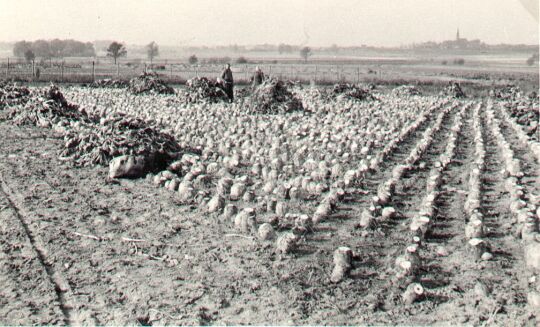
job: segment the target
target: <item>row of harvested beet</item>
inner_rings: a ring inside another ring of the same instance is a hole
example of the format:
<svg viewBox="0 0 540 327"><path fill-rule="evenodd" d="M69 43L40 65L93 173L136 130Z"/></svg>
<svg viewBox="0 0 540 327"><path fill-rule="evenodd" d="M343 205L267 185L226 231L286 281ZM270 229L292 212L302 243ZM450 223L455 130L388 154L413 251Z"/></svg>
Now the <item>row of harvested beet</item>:
<svg viewBox="0 0 540 327"><path fill-rule="evenodd" d="M489 103L486 109L487 122L495 139L504 162L504 169L500 172L505 179L505 186L506 190L510 196L510 212L513 219L512 223L517 229L517 236L523 241L525 265L532 275L530 280L535 281L530 284L528 295L528 304L536 311L540 310L540 235L539 231L540 217L540 200L536 195L527 193L522 180L524 174L521 169L522 163L519 159L515 157L513 150L501 131L501 124L493 109L493 104Z"/></svg>

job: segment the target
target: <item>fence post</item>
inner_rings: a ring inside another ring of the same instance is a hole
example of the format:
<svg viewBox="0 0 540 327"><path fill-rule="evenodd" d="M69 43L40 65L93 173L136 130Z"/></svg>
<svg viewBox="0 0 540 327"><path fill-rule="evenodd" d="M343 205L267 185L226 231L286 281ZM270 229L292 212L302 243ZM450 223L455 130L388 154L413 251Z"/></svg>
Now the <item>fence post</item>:
<svg viewBox="0 0 540 327"><path fill-rule="evenodd" d="M118 79L119 75L119 63L117 63L117 75L116 73Z"/></svg>
<svg viewBox="0 0 540 327"><path fill-rule="evenodd" d="M9 76L9 68L10 64L9 57L7 59L6 75L7 76Z"/></svg>
<svg viewBox="0 0 540 327"><path fill-rule="evenodd" d="M92 61L92 82L95 82L95 61Z"/></svg>
<svg viewBox="0 0 540 327"><path fill-rule="evenodd" d="M31 64L32 70L32 78L36 77L35 76L35 60L32 60Z"/></svg>
<svg viewBox="0 0 540 327"><path fill-rule="evenodd" d="M64 77L64 63L62 60L61 67L61 82L65 81L64 80L63 75Z"/></svg>
<svg viewBox="0 0 540 327"><path fill-rule="evenodd" d="M293 69L294 69L293 65L291 65L290 68L290 75L289 79L291 80L295 79L293 77L294 73Z"/></svg>

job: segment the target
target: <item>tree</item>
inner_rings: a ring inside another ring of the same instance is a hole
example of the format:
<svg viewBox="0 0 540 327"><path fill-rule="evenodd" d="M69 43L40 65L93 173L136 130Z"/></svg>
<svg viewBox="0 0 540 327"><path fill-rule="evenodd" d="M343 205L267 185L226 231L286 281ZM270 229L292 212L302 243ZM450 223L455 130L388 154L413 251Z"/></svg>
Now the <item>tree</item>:
<svg viewBox="0 0 540 327"><path fill-rule="evenodd" d="M116 64L118 58L123 57L127 55L127 51L124 45L118 42L114 41L109 46L106 50L107 51L107 55L108 57L112 57L114 59L114 63Z"/></svg>
<svg viewBox="0 0 540 327"><path fill-rule="evenodd" d="M303 59L304 59L306 63L308 59L312 54L312 52L311 48L306 46L307 47L303 47L300 51L300 54Z"/></svg>
<svg viewBox="0 0 540 327"><path fill-rule="evenodd" d="M31 62L35 60L35 56L34 52L30 49L29 49L25 51L24 56L26 61L30 63Z"/></svg>
<svg viewBox="0 0 540 327"><path fill-rule="evenodd" d="M278 45L278 50L279 54L287 53L291 53L293 50L291 45L289 45L281 43L281 44Z"/></svg>
<svg viewBox="0 0 540 327"><path fill-rule="evenodd" d="M146 46L147 50L147 54L151 64L152 64L153 59L158 56L159 56L159 49L157 44L153 41Z"/></svg>
<svg viewBox="0 0 540 327"><path fill-rule="evenodd" d="M27 50L32 50L35 56L47 59L54 57L91 57L95 56L95 51L92 43L85 43L74 40L63 40L56 39L52 40L37 40L33 42L20 41L15 43L13 49L14 55L22 58Z"/></svg>
<svg viewBox="0 0 540 327"><path fill-rule="evenodd" d="M526 60L527 65L532 66L537 62L539 61L539 55L540 54L536 53L534 54Z"/></svg>
<svg viewBox="0 0 540 327"><path fill-rule="evenodd" d="M31 42L23 41L19 41L14 44L13 50L13 54L17 57L21 58L24 57L27 50L31 50L32 44Z"/></svg>
<svg viewBox="0 0 540 327"><path fill-rule="evenodd" d="M191 55L188 59L189 64L193 64L192 65L197 63L198 61L198 59L196 55Z"/></svg>
<svg viewBox="0 0 540 327"><path fill-rule="evenodd" d="M64 54L64 50L66 43L61 40L57 39L53 39L55 40L50 41L50 50L53 57L59 58L63 56Z"/></svg>
<svg viewBox="0 0 540 327"><path fill-rule="evenodd" d="M240 56L240 57L236 59L236 63L239 64L247 64L249 62L244 56Z"/></svg>
<svg viewBox="0 0 540 327"><path fill-rule="evenodd" d="M47 58L45 59L51 58L51 54L50 43L44 40L36 40L38 41L34 41L32 45L32 49L35 51L35 55L42 58Z"/></svg>

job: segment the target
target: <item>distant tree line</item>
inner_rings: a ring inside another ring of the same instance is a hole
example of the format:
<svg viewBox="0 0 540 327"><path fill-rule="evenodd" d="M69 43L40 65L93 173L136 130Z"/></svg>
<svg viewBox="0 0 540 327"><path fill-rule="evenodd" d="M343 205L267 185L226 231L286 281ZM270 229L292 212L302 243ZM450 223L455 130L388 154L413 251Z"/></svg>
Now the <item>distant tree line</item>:
<svg viewBox="0 0 540 327"><path fill-rule="evenodd" d="M295 50L300 48L292 45L284 44L283 43L278 45L278 51L280 54L287 53L291 53Z"/></svg>
<svg viewBox="0 0 540 327"><path fill-rule="evenodd" d="M49 58L74 57L91 57L95 56L95 50L93 44L89 42L86 43L74 40L63 40L56 39L52 40L39 40L31 42L23 41L16 42L13 47L13 54L17 57L23 58L24 57L28 58L29 52L33 53L34 57Z"/></svg>

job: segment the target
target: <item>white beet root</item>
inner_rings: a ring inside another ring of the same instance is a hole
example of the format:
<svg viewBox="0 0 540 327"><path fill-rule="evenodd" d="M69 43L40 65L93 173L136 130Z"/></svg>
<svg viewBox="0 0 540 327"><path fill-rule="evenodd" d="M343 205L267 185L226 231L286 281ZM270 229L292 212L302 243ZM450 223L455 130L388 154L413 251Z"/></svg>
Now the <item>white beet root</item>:
<svg viewBox="0 0 540 327"><path fill-rule="evenodd" d="M232 221L232 218L237 214L238 210L235 204L229 204L224 208L223 218L227 221Z"/></svg>
<svg viewBox="0 0 540 327"><path fill-rule="evenodd" d="M245 192L242 198L244 202L253 202L255 198L255 194L250 190L249 190Z"/></svg>
<svg viewBox="0 0 540 327"><path fill-rule="evenodd" d="M115 158L110 162L109 167L109 178L135 177L139 177L143 176L148 171L144 168L147 168L145 164L146 162L145 158L141 156L124 155Z"/></svg>
<svg viewBox="0 0 540 327"><path fill-rule="evenodd" d="M293 252L296 247L298 240L298 236L290 232L287 232L278 237L276 244L277 251L280 253L286 254L292 252Z"/></svg>
<svg viewBox="0 0 540 327"><path fill-rule="evenodd" d="M333 283L337 283L344 279L348 274L352 266L351 264L352 258L352 250L347 247L340 247L334 251L334 258L333 256L334 267L331 276L331 280Z"/></svg>
<svg viewBox="0 0 540 327"><path fill-rule="evenodd" d="M285 216L287 213L287 207L286 203L279 201L276 205L276 215L279 217L285 217Z"/></svg>
<svg viewBox="0 0 540 327"><path fill-rule="evenodd" d="M374 220L374 218L370 210L366 209L364 209L360 217L359 226L366 229L372 227Z"/></svg>
<svg viewBox="0 0 540 327"><path fill-rule="evenodd" d="M308 232L312 230L313 224L314 223L312 219L308 215L302 214L300 215L294 219L294 226L293 231L294 231L300 234Z"/></svg>
<svg viewBox="0 0 540 327"><path fill-rule="evenodd" d="M208 212L211 213L220 211L224 208L225 202L224 198L221 195L217 194L208 202Z"/></svg>
<svg viewBox="0 0 540 327"><path fill-rule="evenodd" d="M521 238L526 242L531 242L535 240L536 236L538 233L538 223L536 217L532 216L530 216L524 224L521 230Z"/></svg>
<svg viewBox="0 0 540 327"><path fill-rule="evenodd" d="M262 240L270 240L274 238L275 236L275 232L273 226L268 223L263 223L263 224L259 226L258 233L259 238Z"/></svg>
<svg viewBox="0 0 540 327"><path fill-rule="evenodd" d="M424 238L426 234L430 227L431 220L429 217L423 216L417 216L415 217L414 217L412 223L411 221L410 229L414 234L416 236L422 239Z"/></svg>
<svg viewBox="0 0 540 327"><path fill-rule="evenodd" d="M424 294L424 289L422 285L418 283L412 283L407 287L405 291L402 295L403 302L408 305L412 304L416 301L422 298Z"/></svg>
<svg viewBox="0 0 540 327"><path fill-rule="evenodd" d="M330 215L331 211L331 207L330 203L326 202L321 202L323 203L320 203L315 212L313 216L313 221L314 223L318 223L322 221L328 217Z"/></svg>
<svg viewBox="0 0 540 327"><path fill-rule="evenodd" d="M168 186L167 187L168 190L173 191L173 192L177 190L180 182L179 181L179 180L175 178L170 181Z"/></svg>
<svg viewBox="0 0 540 327"><path fill-rule="evenodd" d="M182 188L179 188L178 193L178 199L182 202L186 202L192 200L195 196L195 192L194 188L189 186L186 186Z"/></svg>
<svg viewBox="0 0 540 327"><path fill-rule="evenodd" d="M540 292L534 291L532 291L528 293L527 297L527 301L533 312L540 312Z"/></svg>
<svg viewBox="0 0 540 327"><path fill-rule="evenodd" d="M480 259L484 253L489 251L489 246L487 242L479 238L473 238L468 242L469 244L473 254L476 259Z"/></svg>
<svg viewBox="0 0 540 327"><path fill-rule="evenodd" d="M291 187L291 189L289 191L289 197L292 199L301 199L301 192L299 188L297 187Z"/></svg>
<svg viewBox="0 0 540 327"><path fill-rule="evenodd" d="M271 198L266 201L266 211L269 213L274 213L276 209L277 201L276 199L272 198Z"/></svg>
<svg viewBox="0 0 540 327"><path fill-rule="evenodd" d="M218 182L216 190L217 194L218 194L223 197L229 195L231 187L233 183L233 181L231 178L225 177L221 179Z"/></svg>
<svg viewBox="0 0 540 327"><path fill-rule="evenodd" d="M466 225L465 230L465 234L468 239L479 238L483 237L483 224L481 220L475 219L477 220L472 220Z"/></svg>
<svg viewBox="0 0 540 327"><path fill-rule="evenodd" d="M524 253L525 251L525 262L527 267L537 273L540 273L540 243L535 241L525 245Z"/></svg>
<svg viewBox="0 0 540 327"><path fill-rule="evenodd" d="M233 184L230 190L230 199L233 200L239 200L243 195L246 189L246 185L243 183L237 183Z"/></svg>
<svg viewBox="0 0 540 327"><path fill-rule="evenodd" d="M396 213L396 210L392 207L384 207L382 210L382 211L381 215L383 219L389 219L394 217Z"/></svg>
<svg viewBox="0 0 540 327"><path fill-rule="evenodd" d="M256 231L256 225L255 210L252 208L245 208L245 209L241 211L236 215L234 223L235 227L236 228L241 231L247 233Z"/></svg>

